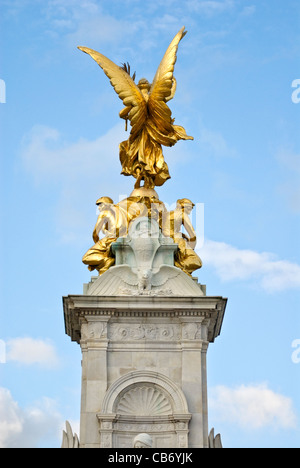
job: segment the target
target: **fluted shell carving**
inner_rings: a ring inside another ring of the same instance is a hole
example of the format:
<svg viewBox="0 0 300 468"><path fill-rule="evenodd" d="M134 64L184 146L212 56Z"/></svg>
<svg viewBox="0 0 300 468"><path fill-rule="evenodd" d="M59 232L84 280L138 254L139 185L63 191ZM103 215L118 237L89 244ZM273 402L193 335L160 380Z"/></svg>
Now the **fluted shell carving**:
<svg viewBox="0 0 300 468"><path fill-rule="evenodd" d="M119 403L117 409L117 413L121 414L143 416L172 414L172 409L171 404L164 394L155 387L145 386L138 387L135 387L124 394Z"/></svg>

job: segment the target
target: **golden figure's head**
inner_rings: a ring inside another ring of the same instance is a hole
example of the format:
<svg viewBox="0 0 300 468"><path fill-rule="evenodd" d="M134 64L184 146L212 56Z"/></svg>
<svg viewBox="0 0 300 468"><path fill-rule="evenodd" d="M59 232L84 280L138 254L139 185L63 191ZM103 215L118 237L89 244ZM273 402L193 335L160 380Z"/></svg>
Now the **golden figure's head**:
<svg viewBox="0 0 300 468"><path fill-rule="evenodd" d="M96 204L101 210L102 205L111 204L113 204L113 200L109 197L103 197L99 198L96 202Z"/></svg>
<svg viewBox="0 0 300 468"><path fill-rule="evenodd" d="M139 89L143 91L143 90L147 90L145 91L149 92L151 86L148 80L144 78L143 78L139 80L138 85L137 85Z"/></svg>
<svg viewBox="0 0 300 468"><path fill-rule="evenodd" d="M177 208L184 210L188 215L192 210L195 205L191 200L184 198L182 199L177 200Z"/></svg>

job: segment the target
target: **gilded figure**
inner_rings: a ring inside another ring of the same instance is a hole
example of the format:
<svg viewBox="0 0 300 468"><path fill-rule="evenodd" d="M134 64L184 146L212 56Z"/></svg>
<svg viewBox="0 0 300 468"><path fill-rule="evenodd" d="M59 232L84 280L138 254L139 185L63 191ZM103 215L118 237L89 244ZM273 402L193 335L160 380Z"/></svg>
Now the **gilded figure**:
<svg viewBox="0 0 300 468"><path fill-rule="evenodd" d="M99 210L98 218L92 236L95 243L87 252L83 257L82 262L87 265L90 271L97 270L100 276L102 274L115 264L115 259L110 246L119 238L127 235L130 222L140 216L147 216L151 217L151 207L160 207L165 205L157 199L155 204L151 203L151 199L138 196L132 196L121 201L116 205L110 197L102 197L97 200L96 204ZM100 239L101 234L105 235ZM162 208L159 209L161 213ZM157 214L157 220L159 215Z"/></svg>
<svg viewBox="0 0 300 468"><path fill-rule="evenodd" d="M163 213L162 222L162 232L167 237L171 237L178 246L178 250L175 254L175 266L182 269L186 273L190 275L196 270L202 267L202 262L201 260L194 250L197 242L196 233L193 227L189 216L191 213L194 205L191 200L185 198L177 200L177 204L175 210ZM182 227L184 228L187 234L182 233Z"/></svg>
<svg viewBox="0 0 300 468"><path fill-rule="evenodd" d="M163 185L170 177L169 170L162 151L162 145L169 147L174 145L180 140L190 140L194 138L187 135L185 129L181 126L174 124L174 120L167 102L173 98L176 90L176 80L173 75L179 43L186 33L184 26L175 36L164 55L151 85L144 77L135 83L135 73L131 78L129 65L119 66L97 51L84 47L77 47L92 57L104 71L125 107L121 111L119 115L126 121L130 121L131 126L130 137L119 144L119 154L122 167L122 174L136 178L135 188L139 188L144 180L144 187L148 189Z"/></svg>
<svg viewBox="0 0 300 468"><path fill-rule="evenodd" d="M111 245L117 238L117 232L123 229L120 223L120 216L117 220L117 214L112 199L108 197L101 197L96 203L99 210L99 214L93 233L93 238L95 245L84 255L82 260L84 264L88 265L88 269L92 271L96 269L100 275L109 269L115 262L114 256L111 253ZM99 235L103 233L104 237L100 240Z"/></svg>

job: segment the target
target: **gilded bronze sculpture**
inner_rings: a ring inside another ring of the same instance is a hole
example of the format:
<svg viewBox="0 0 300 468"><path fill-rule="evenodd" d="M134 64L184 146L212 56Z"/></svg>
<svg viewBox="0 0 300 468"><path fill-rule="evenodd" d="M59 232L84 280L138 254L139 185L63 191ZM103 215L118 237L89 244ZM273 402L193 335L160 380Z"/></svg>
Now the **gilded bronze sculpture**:
<svg viewBox="0 0 300 468"><path fill-rule="evenodd" d="M135 73L131 78L129 64L120 67L100 53L85 47L77 47L88 54L97 62L109 79L116 92L125 106L118 115L126 121L130 120L131 129L129 138L119 144L119 154L122 167L122 174L135 177L136 181L132 195L115 205L110 197L101 197L96 203L99 208L99 215L93 234L94 246L90 248L83 258L83 263L87 264L90 271L97 270L100 276L115 264L115 259L111 246L117 239L127 236L130 223L138 217L147 217L155 220L164 236L171 238L178 247L174 260L174 265L189 275L202 266L201 260L195 252L196 240L196 234L189 217L194 205L190 200L184 198L177 201L177 205L174 211L168 211L165 206L160 200L154 188L162 185L170 178L169 171L162 152L162 146L174 146L180 139L192 141L193 137L187 135L183 127L175 125L167 102L173 98L176 90L176 81L173 75L179 43L186 33L184 26L175 36L167 49L151 84L144 78L135 83ZM182 226L185 230L186 234L182 233ZM145 185L140 186L143 180Z"/></svg>
<svg viewBox="0 0 300 468"><path fill-rule="evenodd" d="M120 67L100 53L85 47L77 47L82 51L90 55L101 67L125 106L120 113L120 117L131 122L131 130L129 138L120 144L120 160L122 167L122 175L131 175L136 178L135 188L139 188L143 179L145 188L152 188L163 185L170 177L168 167L164 159L162 151L162 145L171 147L176 144L178 140L190 140L194 138L187 135L184 128L174 124L167 102L174 97L176 89L176 81L173 75L174 67L176 61L179 42L186 34L184 26L176 35L170 44L158 68L158 69L151 85L144 77L136 84L130 74L129 66Z"/></svg>

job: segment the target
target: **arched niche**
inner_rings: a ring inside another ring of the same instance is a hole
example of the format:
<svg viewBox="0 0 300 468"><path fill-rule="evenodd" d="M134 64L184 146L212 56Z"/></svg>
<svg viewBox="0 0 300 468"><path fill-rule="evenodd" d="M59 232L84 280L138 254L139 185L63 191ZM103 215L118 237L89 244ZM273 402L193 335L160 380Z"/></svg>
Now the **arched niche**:
<svg viewBox="0 0 300 468"><path fill-rule="evenodd" d="M183 448L188 447L188 427L191 416L188 410L186 399L181 389L167 377L156 372L146 371L134 371L123 376L111 385L104 397L102 411L96 415L99 421L101 438L100 443L101 447L130 448L133 444L133 440L136 435L143 432L149 433L153 440L153 446L159 448Z"/></svg>

